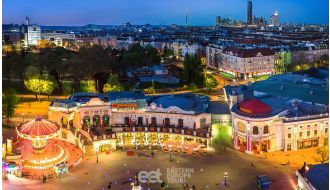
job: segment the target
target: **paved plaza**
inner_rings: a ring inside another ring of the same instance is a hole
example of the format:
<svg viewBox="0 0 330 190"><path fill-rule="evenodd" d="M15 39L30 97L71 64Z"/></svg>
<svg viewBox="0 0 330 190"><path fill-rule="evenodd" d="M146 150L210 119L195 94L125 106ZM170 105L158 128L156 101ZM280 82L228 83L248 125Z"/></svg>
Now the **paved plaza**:
<svg viewBox="0 0 330 190"><path fill-rule="evenodd" d="M272 182L270 189L295 189L296 180L295 171L286 166L278 164L273 164L266 159L252 156L227 148L225 151L221 150L213 152L209 156L196 157L174 154L171 155L173 161L170 161L170 154L158 151L155 154L154 158L150 158L150 152L136 151L134 156L128 157L125 152L111 152L110 154L102 153L99 154L99 163L96 162L96 156L86 156L80 164L72 169L69 173L56 179L53 179L43 184L41 181L35 181L11 176L8 181L3 181L4 190L25 190L44 189L51 190L55 189L70 190L75 190L106 189L110 181L112 182L112 189L130 189L130 181L136 173L143 170L150 171L160 169L161 174L161 179L167 181L167 169L172 167L177 168L187 168L192 170L191 177L186 181L190 186L195 185L197 190L235 189L257 189L254 176L263 174L268 175ZM155 184L143 184L144 189L160 189L160 183ZM183 184L170 184L166 183L167 189L183 189ZM227 187L223 185L224 177L224 172L228 172ZM250 166L253 161L255 166Z"/></svg>

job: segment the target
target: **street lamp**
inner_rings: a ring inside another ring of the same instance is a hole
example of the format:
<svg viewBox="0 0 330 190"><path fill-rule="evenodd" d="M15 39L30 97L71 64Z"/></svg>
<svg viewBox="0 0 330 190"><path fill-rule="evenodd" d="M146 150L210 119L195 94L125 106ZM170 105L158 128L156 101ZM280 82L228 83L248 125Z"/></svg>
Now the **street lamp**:
<svg viewBox="0 0 330 190"><path fill-rule="evenodd" d="M224 172L224 185L227 186L227 184L228 172Z"/></svg>
<svg viewBox="0 0 330 190"><path fill-rule="evenodd" d="M96 150L97 162L98 164L98 151Z"/></svg>
<svg viewBox="0 0 330 190"><path fill-rule="evenodd" d="M24 117L25 113L22 113L22 118L24 124Z"/></svg>

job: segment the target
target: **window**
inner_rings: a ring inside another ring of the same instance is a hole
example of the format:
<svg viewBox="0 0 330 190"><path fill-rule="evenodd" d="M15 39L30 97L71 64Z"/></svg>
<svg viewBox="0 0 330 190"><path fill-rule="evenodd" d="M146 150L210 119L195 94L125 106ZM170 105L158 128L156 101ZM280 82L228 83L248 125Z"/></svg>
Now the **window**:
<svg viewBox="0 0 330 190"><path fill-rule="evenodd" d="M291 144L289 142L287 145L287 151L290 151L291 149Z"/></svg>
<svg viewBox="0 0 330 190"><path fill-rule="evenodd" d="M200 119L200 126L201 128L205 128L206 126L206 120L207 119L204 118Z"/></svg>
<svg viewBox="0 0 330 190"><path fill-rule="evenodd" d="M238 131L245 133L245 126L242 122L238 122L237 126L238 124Z"/></svg>
<svg viewBox="0 0 330 190"><path fill-rule="evenodd" d="M265 134L268 134L269 132L269 128L267 125L265 126L264 127L263 133Z"/></svg>
<svg viewBox="0 0 330 190"><path fill-rule="evenodd" d="M325 133L327 133L328 132L328 128L325 128Z"/></svg>
<svg viewBox="0 0 330 190"><path fill-rule="evenodd" d="M310 136L310 131L307 131L307 136Z"/></svg>
<svg viewBox="0 0 330 190"><path fill-rule="evenodd" d="M314 135L317 135L317 130L314 130Z"/></svg>
<svg viewBox="0 0 330 190"><path fill-rule="evenodd" d="M178 127L183 127L183 119L178 119Z"/></svg>
<svg viewBox="0 0 330 190"><path fill-rule="evenodd" d="M299 132L299 137L302 137L302 132Z"/></svg>
<svg viewBox="0 0 330 190"><path fill-rule="evenodd" d="M291 133L288 133L288 138L291 138Z"/></svg>
<svg viewBox="0 0 330 190"><path fill-rule="evenodd" d="M253 134L256 135L258 134L258 128L259 127L255 126L253 128Z"/></svg>

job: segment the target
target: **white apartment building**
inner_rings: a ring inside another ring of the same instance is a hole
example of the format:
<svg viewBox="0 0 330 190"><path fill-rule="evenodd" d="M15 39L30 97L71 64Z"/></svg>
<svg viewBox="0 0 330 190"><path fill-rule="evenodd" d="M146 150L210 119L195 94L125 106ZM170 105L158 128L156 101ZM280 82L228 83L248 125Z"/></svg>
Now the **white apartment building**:
<svg viewBox="0 0 330 190"><path fill-rule="evenodd" d="M220 66L220 71L228 73L234 76L234 77L238 77L246 79L250 77L261 75L269 75L274 73L274 51L269 48L246 48L230 47L226 47L222 53L222 62Z"/></svg>
<svg viewBox="0 0 330 190"><path fill-rule="evenodd" d="M218 46L214 45L211 45L206 47L206 63L207 67L213 68L218 70L222 61L222 48Z"/></svg>
<svg viewBox="0 0 330 190"><path fill-rule="evenodd" d="M48 33L42 33L41 35L43 40L46 40L52 42L56 45L58 46L62 46L64 45L64 41L67 39L68 40L75 40L75 34L73 33L62 33L50 32Z"/></svg>

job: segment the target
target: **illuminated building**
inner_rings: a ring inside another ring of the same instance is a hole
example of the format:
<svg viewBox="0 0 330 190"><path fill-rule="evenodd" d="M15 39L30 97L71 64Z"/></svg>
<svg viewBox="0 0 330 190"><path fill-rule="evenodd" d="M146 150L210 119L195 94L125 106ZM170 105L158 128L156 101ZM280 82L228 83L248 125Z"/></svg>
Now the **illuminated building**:
<svg viewBox="0 0 330 190"><path fill-rule="evenodd" d="M279 15L277 11L271 16L271 26L279 26L280 24L279 19Z"/></svg>
<svg viewBox="0 0 330 190"><path fill-rule="evenodd" d="M211 114L207 111L209 103L209 98L205 96L198 96L191 93L148 97L141 93L121 92L111 92L104 94L79 93L72 96L70 102L53 102L49 108L49 119L54 121L61 122L65 116L76 128L86 131L92 139L97 150L114 149L118 146L127 146L132 145L149 146L160 145L164 142L171 140L175 141L200 143L206 147L210 146L211 132ZM69 103L72 107L68 106Z"/></svg>
<svg viewBox="0 0 330 190"><path fill-rule="evenodd" d="M268 80L256 82L248 86L225 86L226 98L231 107L232 119L232 124L234 132L234 142L235 148L248 153L259 153L263 151L271 152L277 150L289 151L312 147L322 146L328 144L328 122L329 118L328 111L328 89L325 81L315 79L312 81L311 79L307 80L304 76L290 74L292 75L274 75Z"/></svg>
<svg viewBox="0 0 330 190"><path fill-rule="evenodd" d="M49 33L42 33L42 39L49 41L55 44L56 45L60 46L64 46L66 42L71 42L73 45L75 42L75 34L73 33L59 33L51 32Z"/></svg>
<svg viewBox="0 0 330 190"><path fill-rule="evenodd" d="M274 73L274 51L269 48L242 48L230 46L223 49L222 54L222 63L220 66L220 71L228 73L234 76L234 77L247 79L256 76L265 75L269 75Z"/></svg>
<svg viewBox="0 0 330 190"><path fill-rule="evenodd" d="M40 26L36 25L29 25L24 27L25 28L24 35L25 46L34 46L38 45L38 43L41 39L41 30Z"/></svg>

